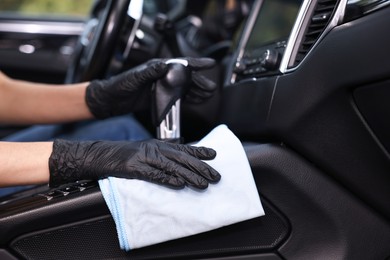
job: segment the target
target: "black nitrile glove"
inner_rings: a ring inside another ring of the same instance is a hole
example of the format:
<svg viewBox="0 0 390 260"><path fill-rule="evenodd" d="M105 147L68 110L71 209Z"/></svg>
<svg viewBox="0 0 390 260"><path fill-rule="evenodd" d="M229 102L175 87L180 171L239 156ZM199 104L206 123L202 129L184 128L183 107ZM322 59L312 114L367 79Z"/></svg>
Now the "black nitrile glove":
<svg viewBox="0 0 390 260"><path fill-rule="evenodd" d="M138 66L125 72L121 73L106 80L95 80L90 83L86 91L86 102L89 109L94 116L101 119L113 116L125 114L133 112L138 105L143 105L136 103L145 102L145 96L149 95L152 84L154 82L166 74L168 67L162 60L154 60Z"/></svg>
<svg viewBox="0 0 390 260"><path fill-rule="evenodd" d="M168 59L154 59L148 62L122 73L105 80L95 80L90 83L86 91L86 102L92 114L97 118L103 118L130 113L143 108L148 107L150 103L151 89L153 83L164 76L168 69L168 65L164 63ZM206 99L211 97L216 89L216 84L203 75L200 74L200 70L209 69L215 65L215 60L207 58L179 58L188 60L188 66L192 71L191 82L194 84L190 84L185 99L193 103L198 103Z"/></svg>
<svg viewBox="0 0 390 260"><path fill-rule="evenodd" d="M177 58L179 59L183 59L188 61L188 67L191 71L191 82L187 89L187 91L184 97L184 101L191 103L200 103L212 97L214 93L217 88L217 84L205 75L203 71L211 68L215 66L215 60L210 58Z"/></svg>
<svg viewBox="0 0 390 260"><path fill-rule="evenodd" d="M212 149L204 147L196 147L188 145L177 144L154 140L133 142L123 141L86 141L80 142L61 140L55 140L53 146L53 150L49 160L50 180L49 185L53 187L80 180L96 180L111 176L123 178L144 180L177 189L182 188L186 185L200 189L204 189L208 187L209 182L218 182L221 177L218 172L200 160L210 160L216 157L216 152Z"/></svg>

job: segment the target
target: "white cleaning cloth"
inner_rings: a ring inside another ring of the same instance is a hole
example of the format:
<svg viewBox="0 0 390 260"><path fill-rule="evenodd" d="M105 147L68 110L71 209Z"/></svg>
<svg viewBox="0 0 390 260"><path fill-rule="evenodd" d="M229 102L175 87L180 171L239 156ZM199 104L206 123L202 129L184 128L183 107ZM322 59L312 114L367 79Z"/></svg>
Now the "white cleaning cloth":
<svg viewBox="0 0 390 260"><path fill-rule="evenodd" d="M192 235L208 231L239 222L264 215L264 211L259 196L247 158L241 143L235 135L224 125L220 125L213 130L196 145L209 147L216 150L217 156L213 161L205 161L219 172L223 178L216 184L210 184L206 190L200 191L189 188L185 188L181 190L175 190L143 181L123 179L112 177L98 181L106 202L115 221L121 249L128 250L138 248Z"/></svg>

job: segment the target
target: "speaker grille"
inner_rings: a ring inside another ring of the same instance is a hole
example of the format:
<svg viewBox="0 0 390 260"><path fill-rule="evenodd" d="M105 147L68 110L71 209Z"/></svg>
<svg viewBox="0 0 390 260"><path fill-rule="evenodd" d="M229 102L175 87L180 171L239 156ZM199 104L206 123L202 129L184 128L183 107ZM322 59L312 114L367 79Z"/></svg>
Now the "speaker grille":
<svg viewBox="0 0 390 260"><path fill-rule="evenodd" d="M263 252L275 248L288 234L288 223L273 209L263 199L263 205L266 212L265 216L257 218L197 235L167 242L127 252L120 250L114 221L110 216L89 220L25 235L14 240L11 244L12 249L26 259L106 259L110 258L137 259L165 259L203 257L220 256L232 254Z"/></svg>

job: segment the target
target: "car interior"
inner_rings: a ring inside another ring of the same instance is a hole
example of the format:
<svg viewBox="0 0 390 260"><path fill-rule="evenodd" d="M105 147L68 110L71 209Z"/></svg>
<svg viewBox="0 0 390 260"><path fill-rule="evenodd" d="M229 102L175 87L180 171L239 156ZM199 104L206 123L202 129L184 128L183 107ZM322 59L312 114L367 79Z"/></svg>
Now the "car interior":
<svg viewBox="0 0 390 260"><path fill-rule="evenodd" d="M126 252L120 249L114 221L96 182L82 181L51 189L46 184L0 198L0 259L276 259L390 259L390 122L387 118L390 111L390 35L387 28L390 23L390 0L249 0L241 1L131 0L95 0L87 21L38 18L17 19L7 16L0 17L0 69L9 76L26 80L54 83L77 82L110 76L154 58L195 57L212 57L218 65L205 73L218 83L219 88L211 99L201 104L181 104L181 135L185 143L195 142L219 125L225 123L241 141L246 152L265 212L263 216L203 233ZM150 111L137 114L138 119L154 134L157 129L152 123ZM0 134L4 136L23 127L1 124ZM236 12L223 9L233 2ZM21 47L35 47L35 53L30 53ZM28 29L29 24L37 29L33 32Z"/></svg>

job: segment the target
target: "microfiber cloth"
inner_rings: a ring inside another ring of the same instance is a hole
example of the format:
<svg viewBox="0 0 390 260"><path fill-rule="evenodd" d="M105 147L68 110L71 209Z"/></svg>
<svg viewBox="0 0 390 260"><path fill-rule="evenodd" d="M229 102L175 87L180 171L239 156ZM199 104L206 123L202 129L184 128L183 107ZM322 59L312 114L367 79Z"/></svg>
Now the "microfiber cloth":
<svg viewBox="0 0 390 260"><path fill-rule="evenodd" d="M110 177L99 181L101 191L116 224L120 247L126 251L204 232L264 215L264 211L260 199L245 152L239 139L230 131L226 125L219 125L194 146L206 146L216 150L217 154L216 159L206 162L221 174L221 180L215 184L210 184L208 188L201 191L192 189L187 187L180 190L176 190L139 180Z"/></svg>

